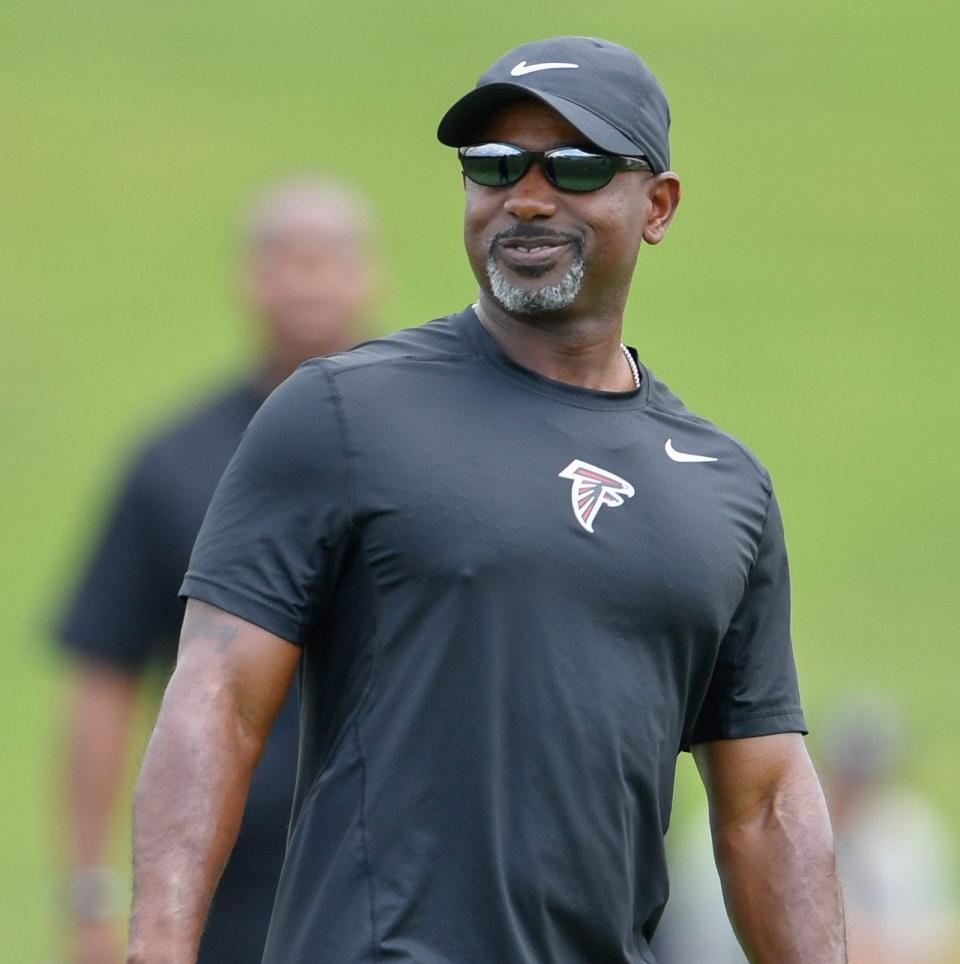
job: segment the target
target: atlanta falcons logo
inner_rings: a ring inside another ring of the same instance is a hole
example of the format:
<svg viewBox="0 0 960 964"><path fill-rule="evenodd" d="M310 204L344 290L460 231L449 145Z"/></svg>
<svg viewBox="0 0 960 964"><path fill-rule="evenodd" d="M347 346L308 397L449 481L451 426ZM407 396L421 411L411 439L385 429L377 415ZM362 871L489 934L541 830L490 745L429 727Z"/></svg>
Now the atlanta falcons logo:
<svg viewBox="0 0 960 964"><path fill-rule="evenodd" d="M594 533L593 523L600 508L605 505L613 507L623 505L624 497L629 498L634 496L635 490L629 482L605 470L575 458L558 476L572 481L571 500L573 511L577 520L586 531Z"/></svg>

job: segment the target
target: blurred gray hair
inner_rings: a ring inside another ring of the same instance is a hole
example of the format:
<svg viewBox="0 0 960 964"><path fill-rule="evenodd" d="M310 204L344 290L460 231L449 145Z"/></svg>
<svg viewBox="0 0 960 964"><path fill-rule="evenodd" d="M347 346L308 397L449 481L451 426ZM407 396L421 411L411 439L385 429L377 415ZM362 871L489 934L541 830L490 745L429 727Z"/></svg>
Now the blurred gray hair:
<svg viewBox="0 0 960 964"><path fill-rule="evenodd" d="M355 187L327 176L307 175L269 184L254 196L247 209L241 237L247 249L256 252L301 231L317 231L339 239L342 243L363 249L375 245L377 233L377 221L370 203Z"/></svg>

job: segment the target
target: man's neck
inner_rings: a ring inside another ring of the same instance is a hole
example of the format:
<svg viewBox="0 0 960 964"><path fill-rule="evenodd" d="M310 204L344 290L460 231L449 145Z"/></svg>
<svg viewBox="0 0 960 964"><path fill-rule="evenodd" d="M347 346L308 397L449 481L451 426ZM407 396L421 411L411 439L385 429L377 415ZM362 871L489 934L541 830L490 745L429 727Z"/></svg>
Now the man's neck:
<svg viewBox="0 0 960 964"><path fill-rule="evenodd" d="M505 354L519 365L551 379L584 388L615 392L632 390L636 387L633 372L621 349L622 316L618 314L609 318L593 316L588 318L564 313L518 318L509 314L492 298L482 291L475 308L479 321Z"/></svg>

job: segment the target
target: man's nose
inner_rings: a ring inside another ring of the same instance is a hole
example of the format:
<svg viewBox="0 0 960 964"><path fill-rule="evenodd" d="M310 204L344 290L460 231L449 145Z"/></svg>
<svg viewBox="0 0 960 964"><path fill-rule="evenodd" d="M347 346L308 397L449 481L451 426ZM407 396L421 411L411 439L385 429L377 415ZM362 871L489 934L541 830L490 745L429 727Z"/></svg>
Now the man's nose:
<svg viewBox="0 0 960 964"><path fill-rule="evenodd" d="M509 188L509 193L504 202L504 209L507 213L523 221L552 217L558 208L555 202L556 189L547 179L539 164L533 164L524 176Z"/></svg>

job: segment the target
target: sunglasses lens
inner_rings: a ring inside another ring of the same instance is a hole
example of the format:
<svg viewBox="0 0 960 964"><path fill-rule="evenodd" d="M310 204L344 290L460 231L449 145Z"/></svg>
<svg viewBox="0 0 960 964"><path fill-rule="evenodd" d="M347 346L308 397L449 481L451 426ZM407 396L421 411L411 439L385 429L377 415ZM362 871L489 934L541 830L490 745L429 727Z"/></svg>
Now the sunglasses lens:
<svg viewBox="0 0 960 964"><path fill-rule="evenodd" d="M549 152L547 156L547 173L556 185L561 189L573 192L588 192L600 189L608 184L618 169L615 160L612 156L593 154L572 148Z"/></svg>
<svg viewBox="0 0 960 964"><path fill-rule="evenodd" d="M526 173L535 158L542 158L546 175L558 188L572 192L591 192L606 186L622 164L615 156L592 153L571 147L552 150L543 155L504 143L488 143L463 147L459 152L463 172L472 182L489 187L502 187L518 182Z"/></svg>
<svg viewBox="0 0 960 964"><path fill-rule="evenodd" d="M476 145L460 149L460 158L463 172L472 181L483 186L496 187L505 186L516 182L525 174L530 165L532 158L528 153L510 145L496 143Z"/></svg>

